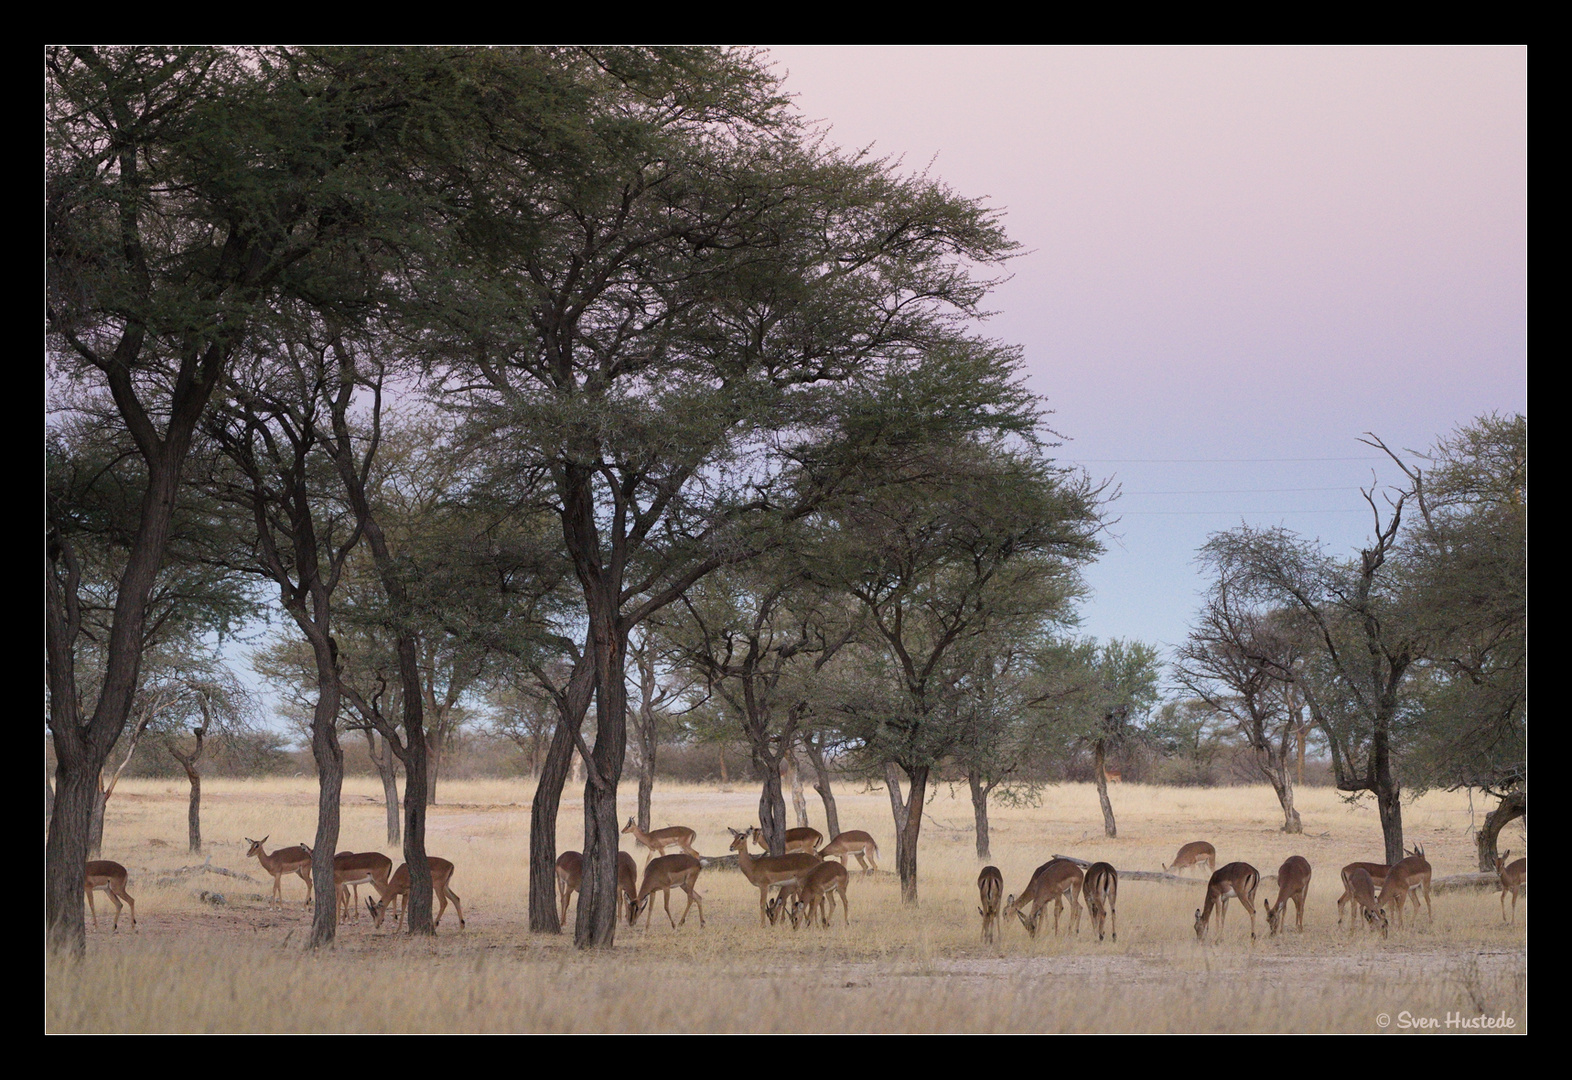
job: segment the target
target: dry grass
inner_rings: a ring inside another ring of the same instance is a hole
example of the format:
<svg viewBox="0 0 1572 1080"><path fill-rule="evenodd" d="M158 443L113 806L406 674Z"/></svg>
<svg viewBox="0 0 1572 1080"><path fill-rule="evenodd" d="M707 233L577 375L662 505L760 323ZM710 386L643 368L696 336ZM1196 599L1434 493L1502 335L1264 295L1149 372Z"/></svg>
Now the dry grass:
<svg viewBox="0 0 1572 1080"><path fill-rule="evenodd" d="M525 932L529 784L496 781L446 783L430 819L430 849L454 862L469 929L445 922L436 941L414 941L349 923L331 953L311 957L299 948L308 926L299 878L285 880L286 911L267 911L271 882L245 854L244 836L271 835L270 847L310 840L314 830L315 785L307 780L209 781L203 821L213 864L251 875L255 884L206 873L173 874L199 861L184 852L184 786L166 781L122 782L110 807L104 855L127 864L142 926L137 934L91 930L85 962L49 962L45 1025L54 1031L1372 1031L1379 1013L1437 1018L1504 1014L1526 1031L1526 893L1514 929L1502 922L1496 892L1454 891L1436 896L1434 925L1420 921L1386 939L1335 925L1340 865L1382 854L1373 807L1350 807L1324 788L1300 791L1306 835L1285 837L1270 789L1115 788L1121 837L1104 839L1093 789L1071 784L1048 790L1040 808L993 810L993 861L1004 873L1007 892L1020 892L1033 868L1055 852L1154 871L1188 840L1209 839L1223 861L1248 860L1267 877L1290 854L1303 854L1315 869L1304 933L1268 940L1263 916L1253 945L1246 914L1233 905L1222 939L1199 946L1190 925L1204 888L1124 881L1118 900L1119 941L1098 943L1084 916L1080 936L1028 938L1017 921L1007 925L1000 947L979 942L970 803L942 790L928 808L921 853L921 906L903 908L893 874L851 875L851 927L799 931L758 927L757 892L736 872L709 871L699 879L708 923L672 930L658 910L648 929L622 927L611 955L579 955L565 938L545 939ZM691 825L703 853L723 854L732 828L755 820L756 791L693 786L657 790L654 823ZM1407 836L1424 844L1437 876L1473 870L1467 799L1436 793L1404 807ZM351 780L346 789L341 850L385 850L379 787ZM887 798L879 789L840 793L842 826L874 833L887 871L895 861ZM579 847L582 805L574 798L560 814L562 848ZM1513 823L1503 845L1526 851L1520 823ZM200 889L225 893L223 907L198 899ZM1276 898L1269 877L1260 895Z"/></svg>

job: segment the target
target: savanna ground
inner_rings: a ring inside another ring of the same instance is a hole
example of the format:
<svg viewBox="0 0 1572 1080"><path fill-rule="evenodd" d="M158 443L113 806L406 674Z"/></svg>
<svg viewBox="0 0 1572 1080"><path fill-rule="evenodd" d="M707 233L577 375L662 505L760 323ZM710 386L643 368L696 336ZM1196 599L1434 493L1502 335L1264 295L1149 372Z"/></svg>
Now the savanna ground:
<svg viewBox="0 0 1572 1080"><path fill-rule="evenodd" d="M620 926L614 951L592 955L526 930L529 781L444 782L429 820L428 849L452 861L469 928L460 933L451 908L435 939L415 941L362 919L342 926L334 950L308 956L304 882L284 880L285 910L268 910L271 880L246 853L244 837L270 835L269 850L314 836L315 782L296 780L206 781L203 828L212 862L256 880L175 871L202 863L185 851L186 786L172 781L122 781L109 807L103 856L127 865L141 927L112 934L103 893L85 961L46 962L46 1029L52 1032L336 1031L657 1032L1195 1032L1228 1031L1364 1032L1412 1030L1405 1022L1503 1016L1526 1032L1526 892L1514 928L1503 923L1496 891L1454 890L1434 895L1434 925L1411 918L1388 938L1335 922L1340 866L1382 857L1374 805L1349 806L1328 788L1300 789L1305 835L1288 837L1269 788L1115 787L1120 838L1106 839L1090 785L1049 787L1037 808L992 808L993 854L1008 893L1020 893L1034 868L1056 853L1110 862L1122 870L1158 870L1185 841L1208 839L1222 862L1247 861L1264 876L1258 898L1276 899L1274 871L1287 856L1301 853L1314 867L1304 932L1269 938L1261 915L1253 943L1247 914L1232 902L1224 934L1199 945L1191 926L1205 886L1121 881L1117 941L1098 942L1085 916L1078 935L1052 936L1051 918L1035 941L1012 919L997 946L980 942L972 813L964 788L940 790L927 809L920 853L920 906L900 904L888 800L882 788L845 785L838 795L842 828L869 830L880 842L883 871L865 878L852 860L850 927L837 912L831 929L759 928L758 892L736 871L709 870L698 879L707 925L699 927L697 910L675 931L657 905L649 928ZM691 825L702 854L725 854L731 828L755 823L757 792L746 786L667 786L656 789L653 825ZM1423 844L1437 877L1475 871L1467 797L1436 792L1403 806L1406 838ZM340 850L399 852L386 847L380 789L371 778L346 782ZM562 807L559 849L579 848L583 808L576 797ZM1503 832L1502 847L1527 853L1522 821ZM824 825L810 791L813 824Z"/></svg>

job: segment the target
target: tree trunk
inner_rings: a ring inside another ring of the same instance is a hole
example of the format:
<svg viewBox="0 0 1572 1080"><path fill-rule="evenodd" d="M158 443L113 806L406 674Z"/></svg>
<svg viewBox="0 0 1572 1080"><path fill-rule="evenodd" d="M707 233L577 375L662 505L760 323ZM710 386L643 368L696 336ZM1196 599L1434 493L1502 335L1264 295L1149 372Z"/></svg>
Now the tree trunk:
<svg viewBox="0 0 1572 1080"><path fill-rule="evenodd" d="M976 847L977 858L984 860L991 858L990 845L990 834L988 816L988 798L991 788L982 786L975 775L969 774L968 779L974 812Z"/></svg>
<svg viewBox="0 0 1572 1080"><path fill-rule="evenodd" d="M593 668L588 658L589 643L576 665L567 687L556 699L559 715L540 772L531 812L529 896L530 930L534 933L560 933L562 929L557 906L555 863L556 857L557 820L562 792L575 757L575 734L580 730L594 690Z"/></svg>
<svg viewBox="0 0 1572 1080"><path fill-rule="evenodd" d="M580 949L609 948L614 944L617 914L617 854L620 848L617 794L626 752L626 665L627 629L619 625L615 592L607 595L597 588L592 595L595 608L591 613L591 631L594 636L593 661L596 673L596 738L590 761L586 763L584 868L575 929L575 946Z"/></svg>
<svg viewBox="0 0 1572 1080"><path fill-rule="evenodd" d="M62 754L57 768L53 814L46 843L46 914L51 946L58 950L83 955L86 941L83 900L89 824L94 800L98 792L99 762L83 762L69 769Z"/></svg>
<svg viewBox="0 0 1572 1080"><path fill-rule="evenodd" d="M428 773L427 747L416 645L412 634L405 632L398 637L398 651L401 680L403 684L403 721L405 752L402 759L405 766L406 786L404 801L405 818L403 848L410 875L410 891L407 902L407 928L410 935L429 936L436 934L433 922L433 894L430 867L425 847L425 835L428 799L426 788Z"/></svg>
<svg viewBox="0 0 1572 1080"><path fill-rule="evenodd" d="M321 610L316 625L322 630L311 637L318 674L318 699L314 708L311 728L313 756L317 767L319 782L318 822L312 854L312 884L315 903L309 945L313 949L331 946L335 939L338 916L337 893L333 861L340 833L342 785L344 772L343 755L337 732L340 694L337 678L335 650L326 634L326 612Z"/></svg>
<svg viewBox="0 0 1572 1080"><path fill-rule="evenodd" d="M1375 790L1378 812L1383 834L1386 858L1389 865L1394 865L1407 855L1404 844L1399 785L1392 774L1389 749L1384 732L1378 732L1373 741L1372 748L1375 770Z"/></svg>
<svg viewBox="0 0 1572 1080"><path fill-rule="evenodd" d="M910 780L910 786L904 808L904 819L897 834L897 867L901 885L902 899L905 904L918 904L917 851L927 784L930 770L927 766L909 770L903 766Z"/></svg>
<svg viewBox="0 0 1572 1080"><path fill-rule="evenodd" d="M368 745L368 753L380 776L384 791L387 845L401 845L401 818L397 783L396 758L385 739L379 752L377 747L376 732L367 727L364 732Z"/></svg>
<svg viewBox="0 0 1572 1080"><path fill-rule="evenodd" d="M1495 862L1499 854L1498 849L1499 834L1506 825L1516 818L1526 816L1526 793L1520 789L1508 793L1493 811L1486 815L1484 825L1476 835L1479 869L1483 872L1496 872Z"/></svg>
<svg viewBox="0 0 1572 1080"><path fill-rule="evenodd" d="M1105 771L1105 752L1103 740L1097 740L1094 744L1095 773L1094 780L1097 789L1105 827L1105 835L1110 838L1117 837L1117 828L1107 788L1107 779Z"/></svg>
<svg viewBox="0 0 1572 1080"><path fill-rule="evenodd" d="M809 759L815 770L815 789L820 796L825 810L827 839L832 839L840 833L837 808L831 785L829 772L821 748L810 740L805 740L804 744L807 749Z"/></svg>
<svg viewBox="0 0 1572 1080"><path fill-rule="evenodd" d="M718 745L719 768L721 784L725 786L730 784L725 757L724 745Z"/></svg>
<svg viewBox="0 0 1572 1080"><path fill-rule="evenodd" d="M773 856L784 855L785 849L786 811L780 773L781 761L773 758L768 752L755 746L753 752L754 762L762 781L759 803L759 822L767 853Z"/></svg>
<svg viewBox="0 0 1572 1080"><path fill-rule="evenodd" d="M201 825L201 777L198 771L188 769L187 773L190 786L188 804L188 851L193 854L200 854L202 848Z"/></svg>
<svg viewBox="0 0 1572 1080"><path fill-rule="evenodd" d="M54 795L54 791L46 769L45 776L45 825L46 837L53 811Z"/></svg>
<svg viewBox="0 0 1572 1080"><path fill-rule="evenodd" d="M87 855L89 859L102 858L102 840L108 796L101 780L95 787L89 821Z"/></svg>
<svg viewBox="0 0 1572 1080"><path fill-rule="evenodd" d="M441 733L440 723L427 737L427 783L426 798L428 806L437 806L437 784L446 742L446 735Z"/></svg>
<svg viewBox="0 0 1572 1080"><path fill-rule="evenodd" d="M798 827L805 828L810 827L807 804L804 794L801 772L795 747L787 749L786 758L793 801L793 805Z"/></svg>
<svg viewBox="0 0 1572 1080"><path fill-rule="evenodd" d="M1294 788L1289 769L1289 735L1286 731L1276 752L1268 742L1256 747L1259 766L1273 788L1284 814L1285 821L1282 831L1289 834L1302 834L1303 830L1300 816L1294 804Z"/></svg>

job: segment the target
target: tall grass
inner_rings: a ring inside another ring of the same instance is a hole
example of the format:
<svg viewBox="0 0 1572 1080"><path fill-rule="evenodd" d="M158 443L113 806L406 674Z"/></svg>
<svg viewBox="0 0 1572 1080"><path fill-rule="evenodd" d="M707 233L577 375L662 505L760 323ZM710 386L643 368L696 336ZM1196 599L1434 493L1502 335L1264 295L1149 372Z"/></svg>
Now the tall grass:
<svg viewBox="0 0 1572 1080"><path fill-rule="evenodd" d="M1373 1031L1378 1013L1432 1017L1506 1013L1525 1031L1526 900L1514 928L1502 922L1495 892L1448 892L1435 897L1434 924L1420 918L1387 938L1334 922L1341 864L1381 856L1374 808L1348 805L1325 788L1300 791L1306 835L1286 837L1267 788L1181 789L1124 785L1113 790L1121 837L1106 839L1090 785L1049 788L1038 808L994 808L993 862L1003 870L1007 892L1021 892L1033 868L1055 853L1107 860L1123 870L1156 869L1190 839L1213 841L1221 861L1248 860L1264 874L1259 899L1276 899L1271 875L1289 854L1303 854L1315 869L1304 931L1269 939L1263 915L1252 943L1247 914L1233 903L1223 932L1198 945L1191 925L1205 886L1123 881L1118 896L1118 940L1098 943L1084 915L1079 935L1052 936L1051 918L1035 941L1013 920L996 947L980 942L970 805L964 794L941 790L928 807L920 857L920 906L900 904L887 799L880 789L839 793L843 827L866 829L881 840L881 873L850 875L851 925L819 929L759 928L757 890L735 871L707 870L699 880L707 923L672 929L657 904L647 927L621 928L611 954L580 955L569 940L527 934L528 785L503 780L448 782L430 820L429 850L452 860L470 929L445 921L436 940L412 941L363 921L342 926L336 948L318 956L302 951L308 925L300 879L287 878L283 913L264 906L272 882L246 854L243 837L273 834L268 847L310 840L314 830L314 785L308 780L214 781L205 785L204 824L212 863L256 880L180 871L203 861L184 852L184 788L169 781L124 781L111 804L103 854L128 866L142 924L139 934L92 932L85 961L47 961L46 1025L60 1031ZM724 854L727 832L756 820L756 792L693 786L657 790L654 823L693 826L701 853ZM1438 792L1404 807L1408 836L1423 843L1438 876L1474 870L1467 800ZM370 779L346 783L341 850L386 850L380 787ZM579 847L582 807L574 798L561 813L560 847ZM1515 823L1503 844L1523 850L1523 828Z"/></svg>

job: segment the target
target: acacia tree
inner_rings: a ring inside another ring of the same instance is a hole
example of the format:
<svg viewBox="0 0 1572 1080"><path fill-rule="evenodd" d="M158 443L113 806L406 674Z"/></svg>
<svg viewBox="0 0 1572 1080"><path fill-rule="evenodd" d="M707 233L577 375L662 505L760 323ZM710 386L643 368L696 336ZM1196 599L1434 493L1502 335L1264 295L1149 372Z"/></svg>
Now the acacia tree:
<svg viewBox="0 0 1572 1080"><path fill-rule="evenodd" d="M1347 793L1374 793L1388 862L1394 864L1404 856L1399 779L1394 755L1411 732L1416 713L1410 677L1423 653L1421 631L1401 587L1399 568L1394 562L1405 497L1399 493L1384 516L1371 490L1364 493L1374 518L1374 537L1356 560L1336 560L1286 530L1243 528L1212 536L1203 555L1236 585L1236 595L1249 603L1290 612L1299 623L1306 654L1298 667L1276 673L1299 687L1315 721L1327 737L1338 788ZM1271 664L1274 657L1263 652L1254 659Z"/></svg>
<svg viewBox="0 0 1572 1080"><path fill-rule="evenodd" d="M1387 452L1406 474L1411 501L1419 510L1404 538L1405 589L1412 598L1408 607L1423 626L1425 676L1421 690L1424 718L1405 756L1405 772L1414 787L1478 788L1500 800L1476 836L1480 870L1493 871L1500 828L1526 812L1526 617L1527 437L1525 417L1488 414L1440 439L1427 454L1405 458L1371 435L1370 443Z"/></svg>
<svg viewBox="0 0 1572 1080"><path fill-rule="evenodd" d="M968 440L929 448L908 462L923 482L885 488L843 500L834 516L834 535L815 573L855 596L867 612L870 638L880 646L867 684L877 688L860 706L848 705L846 727L858 738L865 761L882 763L897 831L897 866L905 902L917 901L917 848L927 787L933 768L970 735L967 710L952 707L967 665L954 663L954 654L998 624L1020 624L1029 615L1057 612L1067 618L1071 601L1082 591L1077 567L1098 553L1097 491L1083 475L1055 469L1030 448L1007 450L1002 444ZM901 772L910 787L901 795Z"/></svg>
<svg viewBox="0 0 1572 1080"><path fill-rule="evenodd" d="M1274 789L1284 813L1283 831L1296 835L1304 830L1295 804L1290 766L1295 739L1301 729L1292 674L1301 667L1303 651L1293 626L1277 613L1248 608L1236 594L1234 583L1222 571L1211 586L1197 624L1178 653L1175 678L1184 689L1230 720L1254 754L1256 766Z"/></svg>
<svg viewBox="0 0 1572 1080"><path fill-rule="evenodd" d="M581 591L596 709L596 740L586 755L584 886L574 939L582 947L611 945L615 929L616 794L626 749L626 659L629 632L711 572L770 545L764 523L805 514L857 468L849 449L901 433L847 426L836 390L959 336L986 289L973 267L995 264L1012 250L991 212L927 179L899 178L889 164L840 154L812 137L792 115L775 79L753 55L707 50L526 53L522 62L549 73L579 105L553 145L565 149L552 170L529 168L505 144L531 144L531 100L497 116L497 130L513 131L472 173L486 178L463 237L478 238L445 260L469 272L446 282L465 302L440 309L429 347L481 427L498 435L488 455L511 476L536 478L549 490ZM551 880L550 847L532 841L531 881ZM962 409L977 398L953 364L950 382ZM907 432L936 422L936 403L904 423Z"/></svg>

